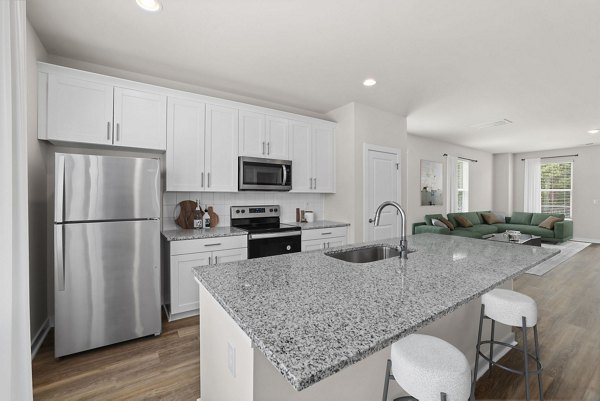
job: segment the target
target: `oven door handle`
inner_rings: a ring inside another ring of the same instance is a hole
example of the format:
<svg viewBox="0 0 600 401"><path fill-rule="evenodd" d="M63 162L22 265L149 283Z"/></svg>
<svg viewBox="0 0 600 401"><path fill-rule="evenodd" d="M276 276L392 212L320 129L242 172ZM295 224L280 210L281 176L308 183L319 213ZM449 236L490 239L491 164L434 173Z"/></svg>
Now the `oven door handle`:
<svg viewBox="0 0 600 401"><path fill-rule="evenodd" d="M289 232L274 233L254 234L249 234L248 239L251 240L263 239L272 238L284 237L297 236L301 236L301 231L293 231Z"/></svg>

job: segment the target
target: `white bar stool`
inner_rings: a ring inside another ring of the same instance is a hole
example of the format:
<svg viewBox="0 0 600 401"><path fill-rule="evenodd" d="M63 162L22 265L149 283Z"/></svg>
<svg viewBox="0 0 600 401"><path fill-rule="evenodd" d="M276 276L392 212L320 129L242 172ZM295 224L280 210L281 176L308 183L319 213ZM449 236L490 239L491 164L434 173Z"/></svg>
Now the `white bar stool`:
<svg viewBox="0 0 600 401"><path fill-rule="evenodd" d="M479 356L489 362L489 372L494 365L513 373L525 376L526 400L530 401L529 377L531 373L536 374L538 378L540 400L543 401L543 388L541 375L543 368L540 361L537 322L538 316L536 303L531 297L514 291L503 289L495 289L482 296L481 300L482 304L480 317L476 356L472 388L472 400L475 400L474 394L478 368ZM512 369L493 361L493 345L498 345L513 348L523 353L524 367L523 371ZM496 321L506 325L522 328L523 342L522 348L506 343L494 340L494 330ZM482 327L484 318L491 319L491 340L481 341ZM533 327L534 335L535 356L528 353L527 338L527 331L528 327ZM483 344L490 344L490 357L484 355L480 349ZM529 357L535 360L537 369L529 371L528 364Z"/></svg>
<svg viewBox="0 0 600 401"><path fill-rule="evenodd" d="M469 399L471 382L471 373L469 364L463 353L452 345L436 337L426 335L412 334L392 344L391 349L391 360L387 360L387 366L382 400L387 401L389 383L390 379L395 379L402 388L412 396L397 398L393 401L410 400L431 401L435 400L448 401L465 401Z"/></svg>

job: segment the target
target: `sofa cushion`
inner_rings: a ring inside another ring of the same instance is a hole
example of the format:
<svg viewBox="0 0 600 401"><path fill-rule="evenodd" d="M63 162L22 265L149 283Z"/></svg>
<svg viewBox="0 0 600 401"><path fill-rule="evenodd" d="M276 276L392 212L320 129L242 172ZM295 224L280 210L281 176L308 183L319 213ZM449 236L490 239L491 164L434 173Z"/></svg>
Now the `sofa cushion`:
<svg viewBox="0 0 600 401"><path fill-rule="evenodd" d="M515 224L509 223L511 224L497 224L493 225L498 228L498 232L503 232L507 230L515 230L525 234L536 235L540 236L544 238L554 238L554 231L542 228L537 226L519 224Z"/></svg>
<svg viewBox="0 0 600 401"><path fill-rule="evenodd" d="M533 225L538 226L549 217L556 217L560 219L561 221L564 220L565 216L564 214L560 214L558 213L554 214L542 213L533 213L532 219L530 224Z"/></svg>
<svg viewBox="0 0 600 401"><path fill-rule="evenodd" d="M471 238L480 239L482 238L482 234L475 231L473 231L466 229L458 229L459 228L456 229L450 233L450 235Z"/></svg>
<svg viewBox="0 0 600 401"><path fill-rule="evenodd" d="M432 218L431 221L432 221L432 225L435 226L443 228L448 228L445 223L435 218Z"/></svg>
<svg viewBox="0 0 600 401"><path fill-rule="evenodd" d="M505 223L505 220L501 218L494 213L482 213L481 215L485 223L490 224L488 225L500 223Z"/></svg>
<svg viewBox="0 0 600 401"><path fill-rule="evenodd" d="M553 231L555 223L562 221L563 221L563 218L556 217L554 216L550 216L538 225L538 227L549 229Z"/></svg>
<svg viewBox="0 0 600 401"><path fill-rule="evenodd" d="M531 224L533 213L517 212L513 212L513 215L511 216L510 223L513 224L520 224L527 225Z"/></svg>
<svg viewBox="0 0 600 401"><path fill-rule="evenodd" d="M456 228L462 227L467 228L468 228L473 226L473 223L468 218L463 215L457 215L456 214L455 219L457 222L459 227Z"/></svg>
<svg viewBox="0 0 600 401"><path fill-rule="evenodd" d="M477 232L483 235L497 233L499 229L494 225L480 224L478 225L474 225L474 226L467 229L465 230L473 231Z"/></svg>
<svg viewBox="0 0 600 401"><path fill-rule="evenodd" d="M447 219L442 217L442 218L438 219L447 226L451 231L455 229L455 226Z"/></svg>
<svg viewBox="0 0 600 401"><path fill-rule="evenodd" d="M433 225L432 220L433 219L435 219L440 220L438 219L443 218L443 214L428 214L430 215L425 215L425 221L427 225Z"/></svg>

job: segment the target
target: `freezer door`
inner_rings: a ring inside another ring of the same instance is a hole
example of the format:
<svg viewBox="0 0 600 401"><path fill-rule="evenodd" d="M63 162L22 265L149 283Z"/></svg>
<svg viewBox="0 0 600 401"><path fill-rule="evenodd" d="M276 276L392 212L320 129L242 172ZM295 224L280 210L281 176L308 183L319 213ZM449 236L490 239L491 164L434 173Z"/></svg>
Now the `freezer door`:
<svg viewBox="0 0 600 401"><path fill-rule="evenodd" d="M160 218L160 162L155 159L100 156L56 153L55 198L55 222L69 222Z"/></svg>
<svg viewBox="0 0 600 401"><path fill-rule="evenodd" d="M55 357L62 356L147 335L161 333L160 290L160 222L156 220L107 222L55 225L55 235L63 238L54 245L64 249L55 249L55 255L60 255L55 265Z"/></svg>

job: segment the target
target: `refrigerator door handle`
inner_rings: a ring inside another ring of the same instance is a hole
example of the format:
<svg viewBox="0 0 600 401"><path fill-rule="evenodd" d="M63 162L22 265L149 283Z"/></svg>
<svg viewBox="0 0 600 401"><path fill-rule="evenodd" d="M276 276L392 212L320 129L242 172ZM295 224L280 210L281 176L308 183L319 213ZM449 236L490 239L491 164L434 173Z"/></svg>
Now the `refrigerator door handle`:
<svg viewBox="0 0 600 401"><path fill-rule="evenodd" d="M54 232L54 241L55 245L54 253L55 287L57 291L65 291L65 274L64 251L64 230L62 224L56 224Z"/></svg>
<svg viewBox="0 0 600 401"><path fill-rule="evenodd" d="M64 155L58 155L57 154L55 164L55 222L62 222L64 214L65 182L65 159Z"/></svg>

